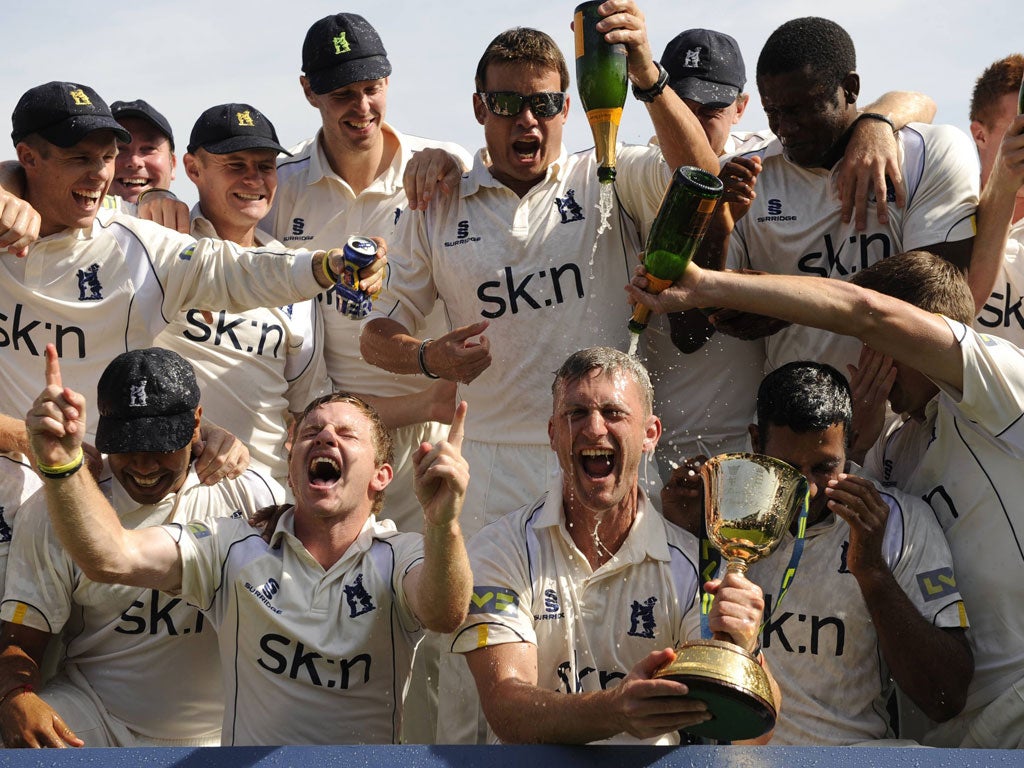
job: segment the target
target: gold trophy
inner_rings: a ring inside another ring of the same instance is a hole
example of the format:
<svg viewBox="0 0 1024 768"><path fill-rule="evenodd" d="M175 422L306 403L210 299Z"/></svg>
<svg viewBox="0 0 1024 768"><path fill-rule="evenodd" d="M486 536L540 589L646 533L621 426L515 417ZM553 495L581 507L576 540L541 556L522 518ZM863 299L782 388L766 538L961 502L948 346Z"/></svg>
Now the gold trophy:
<svg viewBox="0 0 1024 768"><path fill-rule="evenodd" d="M802 474L789 464L765 455L746 453L731 453L712 457L702 467L707 537L727 560L727 572L745 574L749 564L767 556L777 547L794 517L807 502L808 484ZM777 715L767 675L753 655L729 641L724 633L715 633L715 638L686 643L677 649L677 658L656 673L656 677L675 680L688 686L691 696L706 702L713 719L685 730L696 735L723 741L756 738L773 728Z"/></svg>

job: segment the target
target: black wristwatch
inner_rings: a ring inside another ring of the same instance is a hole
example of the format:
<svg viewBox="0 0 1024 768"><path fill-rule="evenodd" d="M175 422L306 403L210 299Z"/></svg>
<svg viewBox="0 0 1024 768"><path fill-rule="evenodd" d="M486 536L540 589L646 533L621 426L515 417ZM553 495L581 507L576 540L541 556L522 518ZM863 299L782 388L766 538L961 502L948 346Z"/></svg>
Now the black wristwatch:
<svg viewBox="0 0 1024 768"><path fill-rule="evenodd" d="M646 89L640 89L636 84L632 84L632 93L637 100L647 103L653 102L663 91L667 85L669 80L669 73L658 61L653 62L657 66L659 73L657 81L650 87Z"/></svg>

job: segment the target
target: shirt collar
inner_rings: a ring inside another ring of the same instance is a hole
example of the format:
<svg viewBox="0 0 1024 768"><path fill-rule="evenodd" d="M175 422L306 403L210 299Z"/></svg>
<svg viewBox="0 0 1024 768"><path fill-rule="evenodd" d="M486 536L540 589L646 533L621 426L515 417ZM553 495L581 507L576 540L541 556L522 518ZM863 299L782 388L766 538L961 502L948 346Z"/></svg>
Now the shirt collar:
<svg viewBox="0 0 1024 768"><path fill-rule="evenodd" d="M464 175L461 192L461 197L467 197L474 194L484 187L509 189L494 177L490 171L491 162L488 151L485 147L478 150L474 158L473 165L468 175ZM536 186L541 186L552 181L561 181L567 172L568 156L567 151L563 143L560 147L559 155L547 168L544 179Z"/></svg>
<svg viewBox="0 0 1024 768"><path fill-rule="evenodd" d="M221 239L211 221L204 216L198 202L190 209L191 235L195 238L204 238ZM268 233L257 228L254 233L255 244L260 247L274 247L280 244Z"/></svg>
<svg viewBox="0 0 1024 768"><path fill-rule="evenodd" d="M397 529L391 520L378 520L372 513L365 522L356 538L343 555L329 570L347 567L347 563L359 557L371 547L375 539L396 533ZM290 506L279 518L270 540L270 548L279 549L285 541L296 551L310 557L306 549L295 533L294 506Z"/></svg>
<svg viewBox="0 0 1024 768"><path fill-rule="evenodd" d="M632 526L626 538L613 558L601 568L608 567L613 563L627 564L640 562L648 558L661 561L670 561L670 556L664 519L654 508L642 488L638 487L638 510ZM562 501L562 482L560 473L552 479L546 494L545 502L534 523L535 528L559 528L562 535L571 540L566 527L564 509Z"/></svg>
<svg viewBox="0 0 1024 768"><path fill-rule="evenodd" d="M405 138L399 131L386 122L382 122L381 127L382 132L391 134L398 142L398 148L388 168L374 180L369 188L386 195L396 194L400 188L406 166L412 154ZM317 132L310 150L310 163L307 175L307 185L314 185L325 179L331 179L350 189L350 185L332 169L323 147L323 128Z"/></svg>

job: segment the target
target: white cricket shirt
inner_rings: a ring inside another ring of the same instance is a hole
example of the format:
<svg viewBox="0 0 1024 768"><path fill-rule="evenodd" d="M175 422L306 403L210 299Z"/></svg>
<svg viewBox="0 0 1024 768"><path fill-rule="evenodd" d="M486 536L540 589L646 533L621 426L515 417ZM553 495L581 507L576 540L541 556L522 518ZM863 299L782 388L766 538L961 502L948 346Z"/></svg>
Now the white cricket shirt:
<svg viewBox="0 0 1024 768"><path fill-rule="evenodd" d="M155 344L178 353L192 364L201 390L204 415L239 438L249 449L254 468L266 470L281 484L287 488L287 417L289 411L301 412L312 399L331 391L323 357L323 330L315 302L306 300L279 307L262 307L234 313L225 309L211 310L212 322L208 322L199 308L180 312L156 340ZM218 237L213 226L201 213L197 204L192 213L192 233L194 237ZM257 229L257 246L281 252L284 247Z"/></svg>
<svg viewBox="0 0 1024 768"><path fill-rule="evenodd" d="M730 242L730 254L739 266L772 273L844 279L882 259L907 250L970 238L974 233L974 216L978 200L978 158L972 141L957 128L913 123L897 133L901 167L907 190L906 208L897 209L893 190L887 189L889 223L885 227L878 223L875 204L869 199L866 230L857 232L854 221L844 225L836 183L838 168L803 168L787 160L777 139L754 153L762 158L763 169L757 180L757 195L749 211L737 224ZM848 363L856 364L861 346L858 340L802 326L791 326L767 338L767 371L794 360L814 360L831 364L846 376Z"/></svg>
<svg viewBox="0 0 1024 768"><path fill-rule="evenodd" d="M414 153L427 148L441 148L460 158L468 168L472 157L460 145L402 134L385 122L381 131L391 134L398 142L399 148L391 164L372 184L357 195L348 183L332 170L321 144L322 132L292 149L293 158L280 158L278 169L278 186L272 210L262 225L287 247L317 249L341 248L351 235L382 236L388 245L389 259L394 257L397 225L408 213L408 203L403 183L405 168ZM332 288L321 297L327 343L325 351L328 372L337 390L372 393L379 396L399 395L422 391L431 383L424 376L394 374L365 362L361 357L359 343L360 323L337 311L334 293ZM426 334L436 337L446 332L443 316L437 312Z"/></svg>
<svg viewBox="0 0 1024 768"><path fill-rule="evenodd" d="M762 588L771 617L762 634L762 646L782 694L783 706L771 741L773 745L842 745L893 737L885 704L893 688L872 619L854 575L845 567L850 527L841 517L831 515L807 529L804 551L790 587L781 605L775 608L780 585L792 554L795 539L788 531L778 549L771 556L750 566L748 577ZM930 508L918 498L878 486L889 511L881 552L898 584L927 622L939 627L966 627L964 608L957 587L948 546Z"/></svg>
<svg viewBox="0 0 1024 768"><path fill-rule="evenodd" d="M393 252L390 282L367 321L388 316L416 335L439 297L451 328L488 320L492 364L469 385L459 385L459 395L469 403L465 436L481 442L546 445L552 375L571 353L594 344L627 349L629 336L626 325L631 313L624 291L641 250L638 228L653 219L671 176L658 148L623 146L617 151L616 201L608 221L610 228L599 236L597 164L592 149L569 156L564 149L547 170L546 177L521 197L491 176L486 149L477 154L472 171L463 177L459 193L406 216Z"/></svg>
<svg viewBox="0 0 1024 768"><path fill-rule="evenodd" d="M999 275L991 293L975 319L973 326L979 333L995 335L1008 340L1020 347L1024 344L1024 265L1024 217L1011 226Z"/></svg>
<svg viewBox="0 0 1024 768"><path fill-rule="evenodd" d="M924 423L909 420L896 427L869 455L878 477L928 501L944 532L952 553L958 585L971 619L970 638L974 652L975 668L964 712L979 709L1024 676L1024 519L1022 475L1024 443L1024 351L1002 339L982 334L945 317L963 353L964 387L962 394L937 383L943 391L927 405Z"/></svg>
<svg viewBox="0 0 1024 768"><path fill-rule="evenodd" d="M309 254L241 249L222 240L194 239L152 223L103 209L89 229L66 230L34 242L25 258L0 256L0 412L22 418L40 391L45 346L48 341L56 344L64 384L91 397L102 371L116 355L129 350L150 347L158 334L182 311L192 307L224 307L233 311L260 306L279 306L315 296L322 290L312 274ZM88 420L86 441L94 440L96 419Z"/></svg>
<svg viewBox="0 0 1024 768"><path fill-rule="evenodd" d="M218 632L226 696L222 740L225 746L245 745L395 743L400 732L402 694L409 681L414 648L422 633L404 592L403 582L406 572L423 557L422 536L412 533L398 534L390 521L376 521L372 514L345 555L326 572L294 535L293 509L282 515L269 545L243 521L221 520L167 528L179 542L183 567L182 597L201 608Z"/></svg>
<svg viewBox="0 0 1024 768"><path fill-rule="evenodd" d="M643 497L633 527L614 557L594 571L566 531L559 479L541 499L484 527L468 544L475 587L466 621L453 636L452 651L462 653L505 643L526 642L537 646L538 688L569 694L614 688L636 663L652 652L700 636L696 559L698 542L687 532L665 521ZM645 743L678 744L678 734L673 731ZM638 739L621 734L600 743L638 743Z"/></svg>
<svg viewBox="0 0 1024 768"><path fill-rule="evenodd" d="M136 734L164 740L193 738L218 732L223 714L223 691L214 629L197 610L181 599L137 587L97 583L87 578L64 550L50 524L44 494L35 495L18 514L8 565L6 591L0 609L0 619L54 634L63 632L66 645L65 663L77 667L109 713ZM266 481L251 470L240 478L208 486L200 485L192 470L183 489L154 505L138 505L113 479L102 484L123 525L131 529L195 519L209 522L216 518L237 515L246 518L261 507L281 501Z"/></svg>

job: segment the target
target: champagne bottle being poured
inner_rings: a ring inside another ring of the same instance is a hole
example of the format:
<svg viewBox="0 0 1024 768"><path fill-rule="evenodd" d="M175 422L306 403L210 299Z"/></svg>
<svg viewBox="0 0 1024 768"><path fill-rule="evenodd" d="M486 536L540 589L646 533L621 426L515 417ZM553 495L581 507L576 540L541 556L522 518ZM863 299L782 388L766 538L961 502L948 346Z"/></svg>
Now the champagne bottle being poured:
<svg viewBox="0 0 1024 768"><path fill-rule="evenodd" d="M627 91L627 54L624 44L609 44L595 26L602 17L597 10L603 0L593 0L576 6L573 24L575 43L577 89L593 134L599 167L597 176L602 183L611 183L615 177L615 150L617 135Z"/></svg>

